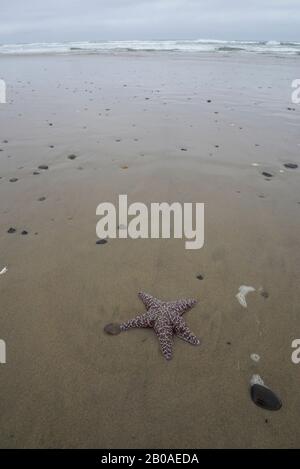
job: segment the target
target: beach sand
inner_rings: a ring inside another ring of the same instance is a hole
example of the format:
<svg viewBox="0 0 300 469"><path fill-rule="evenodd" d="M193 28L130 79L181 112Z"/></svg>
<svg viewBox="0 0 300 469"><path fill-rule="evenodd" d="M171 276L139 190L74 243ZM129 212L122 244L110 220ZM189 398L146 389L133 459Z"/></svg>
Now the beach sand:
<svg viewBox="0 0 300 469"><path fill-rule="evenodd" d="M299 285L300 245L300 169L285 169L284 163L300 163L299 106L291 104L292 80L299 77L299 57L278 57L236 54L182 54L157 52L92 55L0 57L1 76L6 80L8 102L0 106L0 270L7 265L8 272L0 276L0 338L6 341L8 363L0 365L0 447L5 448L205 448L268 448L300 446L298 417L300 410L299 379L300 366L291 362L291 340L300 338ZM105 201L117 203L118 194L128 194L129 202L205 202L205 244L201 250L185 250L184 240L149 240L111 239L104 245L96 245L96 205ZM198 348L175 339L173 360L167 362L161 354L154 331L136 329L111 338L102 329L107 323L127 320L145 308L136 295L141 289L163 300L194 296L199 303L184 316L192 331L203 340ZM256 372L282 398L282 410L272 413L255 406L249 395L249 381ZM235 297L241 284L252 286L257 290L247 296L248 308L243 308ZM256 364L249 355L259 353L260 361ZM274 175L269 179L261 175L264 171ZM262 297L259 288L269 294ZM36 169L47 164L48 170ZM11 226L16 232L6 233Z"/></svg>

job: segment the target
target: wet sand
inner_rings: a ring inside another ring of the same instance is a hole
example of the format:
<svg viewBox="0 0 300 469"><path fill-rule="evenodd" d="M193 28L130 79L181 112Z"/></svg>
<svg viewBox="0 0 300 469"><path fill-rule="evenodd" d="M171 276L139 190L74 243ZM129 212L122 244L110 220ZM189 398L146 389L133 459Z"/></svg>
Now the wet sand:
<svg viewBox="0 0 300 469"><path fill-rule="evenodd" d="M284 163L300 163L299 106L291 104L291 83L299 74L299 58L278 58L266 56L151 54L131 53L118 55L10 57L0 57L1 72L8 85L8 103L0 107L0 270L6 265L9 271L0 277L0 336L7 344L7 363L0 365L0 446L4 448L98 448L233 448L299 447L300 438L298 419L300 409L299 366L291 363L291 340L300 337L299 300L300 230L300 169L285 169ZM96 206L103 201L116 202L119 194L128 194L129 202L205 202L205 247L196 251L184 250L184 240L110 240L104 245L96 245ZM173 361L164 361L153 330L133 330L112 338L103 333L105 323L123 321L145 310L137 295L141 289L163 299L194 297L200 302L184 317L194 333L203 339L200 347L193 347L175 338ZM256 407L250 399L249 384L252 374L259 373L267 385L279 394L283 402L282 410L272 413ZM251 285L257 290L247 296L247 310L235 298L240 285ZM260 361L255 364L249 355L259 353ZM266 298L260 294L259 288L269 293ZM262 172L273 174L269 179Z"/></svg>

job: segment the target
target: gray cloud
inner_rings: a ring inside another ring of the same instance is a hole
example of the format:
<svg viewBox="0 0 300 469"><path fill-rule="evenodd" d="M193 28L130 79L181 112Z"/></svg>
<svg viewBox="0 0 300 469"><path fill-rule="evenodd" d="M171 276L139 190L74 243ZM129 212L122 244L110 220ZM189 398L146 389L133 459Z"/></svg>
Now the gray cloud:
<svg viewBox="0 0 300 469"><path fill-rule="evenodd" d="M49 0L0 0L1 5L0 28L0 42L22 42L117 39L188 39L205 38L228 39L255 39L300 40L300 0L254 0L246 2L239 0Z"/></svg>

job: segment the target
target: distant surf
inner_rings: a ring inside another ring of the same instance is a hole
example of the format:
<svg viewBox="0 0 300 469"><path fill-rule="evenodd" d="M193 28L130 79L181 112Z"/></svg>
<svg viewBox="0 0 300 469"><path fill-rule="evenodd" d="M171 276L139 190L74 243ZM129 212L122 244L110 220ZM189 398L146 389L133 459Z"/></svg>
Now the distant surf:
<svg viewBox="0 0 300 469"><path fill-rule="evenodd" d="M175 52L192 52L197 53L206 52L227 54L230 53L251 53L281 55L300 55L300 42L279 42L274 40L266 41L231 41L207 39L198 39L196 40L174 40L152 41L121 41L69 42L13 44L0 44L0 55L20 55L43 54L90 54L120 52L154 52L158 51Z"/></svg>

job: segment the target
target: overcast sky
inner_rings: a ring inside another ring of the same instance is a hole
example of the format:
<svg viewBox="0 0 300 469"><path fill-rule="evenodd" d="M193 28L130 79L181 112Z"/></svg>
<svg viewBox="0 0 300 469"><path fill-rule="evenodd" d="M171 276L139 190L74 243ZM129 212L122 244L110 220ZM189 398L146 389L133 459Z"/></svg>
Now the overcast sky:
<svg viewBox="0 0 300 469"><path fill-rule="evenodd" d="M300 41L300 0L0 0L0 43L59 41L150 39L196 39L200 38L221 39L281 40Z"/></svg>

